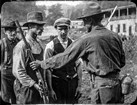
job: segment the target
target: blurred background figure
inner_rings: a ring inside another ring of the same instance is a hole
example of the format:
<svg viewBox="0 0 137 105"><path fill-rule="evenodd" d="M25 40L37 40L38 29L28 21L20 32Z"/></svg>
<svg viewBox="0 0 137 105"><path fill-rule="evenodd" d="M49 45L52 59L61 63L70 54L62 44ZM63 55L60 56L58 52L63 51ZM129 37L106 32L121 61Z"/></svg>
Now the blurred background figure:
<svg viewBox="0 0 137 105"><path fill-rule="evenodd" d="M13 49L18 42L20 40L15 36L17 35L16 31L17 27L16 26L15 21L12 21L8 20L3 26L2 24L2 28L4 28L4 33L6 37L2 39L1 39L0 43L1 51L1 92L2 92L1 94L3 101L13 104L17 103L16 102L16 99L13 88L13 85L15 78L12 73L12 63Z"/></svg>

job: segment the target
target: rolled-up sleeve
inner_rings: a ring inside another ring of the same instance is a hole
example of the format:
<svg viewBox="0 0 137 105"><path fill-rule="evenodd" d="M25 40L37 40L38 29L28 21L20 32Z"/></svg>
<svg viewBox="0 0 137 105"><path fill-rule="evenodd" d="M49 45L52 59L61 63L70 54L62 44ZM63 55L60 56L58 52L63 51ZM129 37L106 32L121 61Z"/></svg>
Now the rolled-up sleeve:
<svg viewBox="0 0 137 105"><path fill-rule="evenodd" d="M35 81L33 80L32 79L29 75L27 75L26 70L26 66L25 62L26 64L26 59L24 58L27 58L27 53L25 52L26 50L21 46L19 45L15 47L13 51L13 67L12 72L15 77L19 80L22 85L31 87L32 86L34 85Z"/></svg>
<svg viewBox="0 0 137 105"><path fill-rule="evenodd" d="M84 42L83 40L85 39L81 39L79 40L78 40L72 43L64 52L52 57L48 59L45 59L45 60L41 62L41 67L44 69L57 69L61 68L65 66L71 62L72 64L72 62L76 63L74 62L83 55L84 55L86 49L83 47L85 47L85 43L82 42Z"/></svg>

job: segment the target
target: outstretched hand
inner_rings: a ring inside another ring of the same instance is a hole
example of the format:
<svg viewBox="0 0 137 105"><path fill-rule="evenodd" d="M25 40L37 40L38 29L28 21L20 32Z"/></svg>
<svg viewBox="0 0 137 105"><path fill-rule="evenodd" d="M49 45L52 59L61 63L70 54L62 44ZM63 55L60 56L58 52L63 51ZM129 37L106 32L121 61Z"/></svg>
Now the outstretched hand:
<svg viewBox="0 0 137 105"><path fill-rule="evenodd" d="M40 66L41 62L42 61L37 60L35 61L34 61L30 63L30 67L34 70L35 70Z"/></svg>

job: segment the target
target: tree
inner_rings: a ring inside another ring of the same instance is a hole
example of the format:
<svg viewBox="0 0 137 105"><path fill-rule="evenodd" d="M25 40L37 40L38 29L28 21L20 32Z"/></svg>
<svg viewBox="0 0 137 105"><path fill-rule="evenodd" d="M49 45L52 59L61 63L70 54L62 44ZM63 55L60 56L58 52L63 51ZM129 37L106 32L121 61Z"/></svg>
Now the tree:
<svg viewBox="0 0 137 105"><path fill-rule="evenodd" d="M72 19L70 20L75 20L82 15L83 10L85 7L86 3L83 2L82 4L78 4L77 6L72 8L72 12L70 18Z"/></svg>
<svg viewBox="0 0 137 105"><path fill-rule="evenodd" d="M63 16L61 6L61 4L56 4L58 5L53 5L48 9L49 13L47 17L46 18L47 24L49 25L53 25L56 19L57 19Z"/></svg>
<svg viewBox="0 0 137 105"><path fill-rule="evenodd" d="M10 19L14 20L17 19L21 22L23 22L27 21L27 13L31 12L32 11L42 11L44 14L44 9L47 9L44 7L37 7L35 4L35 2L9 2L5 3L2 7L2 12L1 10L2 16L2 24L6 21Z"/></svg>

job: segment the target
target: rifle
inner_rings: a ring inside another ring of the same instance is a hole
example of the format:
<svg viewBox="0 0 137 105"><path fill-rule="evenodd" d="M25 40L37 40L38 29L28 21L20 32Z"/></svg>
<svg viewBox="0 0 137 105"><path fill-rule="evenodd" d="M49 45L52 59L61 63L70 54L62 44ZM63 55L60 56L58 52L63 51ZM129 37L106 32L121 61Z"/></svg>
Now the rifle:
<svg viewBox="0 0 137 105"><path fill-rule="evenodd" d="M42 87L43 91L38 90L42 99L43 99L44 104L48 104L49 102L49 100L47 94L47 85L43 79L41 74L38 68L37 70L34 71L36 71L36 75L38 79L38 84ZM21 34L23 40L25 44L26 45L30 60L32 61L36 61L35 60L32 54L30 45L28 44L26 40L20 25L17 19L15 22Z"/></svg>
<svg viewBox="0 0 137 105"><path fill-rule="evenodd" d="M117 8L117 4L114 9L113 10L113 11L110 16L109 19L108 19L106 24L104 25L107 26L107 25L110 21L115 12Z"/></svg>

